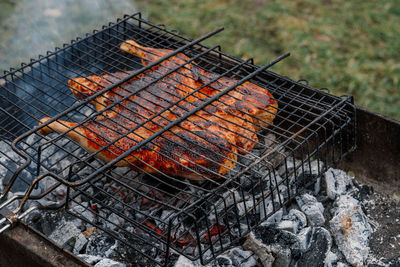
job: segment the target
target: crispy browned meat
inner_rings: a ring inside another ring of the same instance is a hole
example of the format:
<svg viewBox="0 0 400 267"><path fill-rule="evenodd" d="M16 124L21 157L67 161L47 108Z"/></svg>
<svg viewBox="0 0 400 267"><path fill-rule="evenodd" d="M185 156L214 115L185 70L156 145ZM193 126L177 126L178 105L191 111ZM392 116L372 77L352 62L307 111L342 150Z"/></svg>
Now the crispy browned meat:
<svg viewBox="0 0 400 267"><path fill-rule="evenodd" d="M97 157L109 162L194 108L210 97L234 84L236 80L228 78L221 78L188 97L190 93L218 77L216 74L207 72L193 64L187 64L162 79L158 80L164 74L189 60L184 54L178 54L117 88L102 94L91 102L99 112L129 94L127 99L105 111L94 120L82 124L71 130L77 124L59 120L41 129L41 133L46 134L54 131L62 133L74 140L91 153L97 153ZM257 141L256 131L272 123L277 109L277 103L267 90L252 83L246 82L204 109L189 117L178 126L175 126L117 163L117 166L129 166L137 170L152 173L162 172L167 174L200 181L206 177L220 177L235 168L238 152L246 153L252 149ZM85 98L127 76L131 72L118 72L111 75L93 76L72 79L68 83L73 94L79 98ZM127 41L120 46L122 50L140 56L144 66L173 51L143 47L132 41ZM160 115L154 116L168 106L172 106ZM140 91L138 90L157 80L158 81ZM110 144L110 146L100 152L98 150ZM45 122L50 118L43 118L41 122Z"/></svg>

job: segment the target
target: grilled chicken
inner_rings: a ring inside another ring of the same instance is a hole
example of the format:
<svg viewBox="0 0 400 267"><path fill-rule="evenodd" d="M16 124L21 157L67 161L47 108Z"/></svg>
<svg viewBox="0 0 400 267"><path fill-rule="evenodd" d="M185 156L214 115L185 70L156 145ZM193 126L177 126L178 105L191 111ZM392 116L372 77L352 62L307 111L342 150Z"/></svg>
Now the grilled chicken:
<svg viewBox="0 0 400 267"><path fill-rule="evenodd" d="M207 99L237 82L230 78L221 78L216 74L207 72L193 64L184 64L190 59L185 55L180 53L123 84L97 97L91 102L102 115L91 121L79 124L58 120L39 130L43 134L48 134L54 131L64 134L78 143L88 151L104 161L109 162L174 121L183 116L189 111L202 104ZM256 131L271 124L277 110L277 103L267 90L249 82L246 82L219 99L133 152L129 156L118 162L115 166L128 166L136 170L151 173L163 173L195 180L202 180L206 177L219 178L235 168L238 152L244 154L251 150L258 141ZM100 76L93 75L86 78L75 78L68 82L72 92L78 99L86 98L132 73L128 71ZM143 47L130 40L121 44L121 50L142 57L142 64L146 65L172 52L171 50ZM51 118L42 118L42 124Z"/></svg>

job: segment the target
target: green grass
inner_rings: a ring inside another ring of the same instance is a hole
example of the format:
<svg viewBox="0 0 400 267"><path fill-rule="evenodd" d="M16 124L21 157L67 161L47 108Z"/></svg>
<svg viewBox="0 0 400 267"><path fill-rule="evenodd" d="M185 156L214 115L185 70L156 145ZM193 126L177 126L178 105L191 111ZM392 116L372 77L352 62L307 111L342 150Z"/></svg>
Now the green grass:
<svg viewBox="0 0 400 267"><path fill-rule="evenodd" d="M254 57L257 64L264 64L284 52L290 51L292 56L271 69L276 72L297 79L308 79L312 87L328 87L335 95L352 94L355 98L356 104L400 120L400 6L396 0L367 1L355 0L311 0L305 1L283 0L278 1L268 0L245 1L241 0L208 0L198 1L192 0L178 1L151 0L153 1L139 1L138 6L152 22L166 24L169 28L177 29L184 35L195 38L223 25L226 30L204 43L209 44L221 44L224 51L242 58Z"/></svg>

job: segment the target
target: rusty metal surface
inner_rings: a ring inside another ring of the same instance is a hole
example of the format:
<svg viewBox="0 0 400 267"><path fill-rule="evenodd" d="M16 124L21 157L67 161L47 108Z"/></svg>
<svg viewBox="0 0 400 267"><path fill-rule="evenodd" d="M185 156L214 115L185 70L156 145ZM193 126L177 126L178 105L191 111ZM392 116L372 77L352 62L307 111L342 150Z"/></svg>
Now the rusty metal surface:
<svg viewBox="0 0 400 267"><path fill-rule="evenodd" d="M69 252L57 246L41 234L31 228L23 223L17 223L13 228L6 231L0 235L0 266L27 267L25 266L34 267L61 267L68 266L72 267L79 266L92 266L83 262Z"/></svg>
<svg viewBox="0 0 400 267"><path fill-rule="evenodd" d="M4 208L0 209L0 215L5 218L12 224L17 222L18 220L17 216L10 210L6 207L2 207Z"/></svg>
<svg viewBox="0 0 400 267"><path fill-rule="evenodd" d="M375 190L382 193L392 194L400 192L400 122L391 119L358 107L356 118L357 122L356 127L356 150L341 161L338 167L345 170L354 172L355 176L359 181L373 185Z"/></svg>

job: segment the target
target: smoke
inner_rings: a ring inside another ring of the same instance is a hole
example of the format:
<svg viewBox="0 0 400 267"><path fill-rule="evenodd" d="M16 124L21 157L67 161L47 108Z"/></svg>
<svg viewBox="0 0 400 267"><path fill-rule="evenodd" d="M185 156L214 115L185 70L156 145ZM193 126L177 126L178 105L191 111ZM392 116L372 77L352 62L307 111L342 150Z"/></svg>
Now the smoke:
<svg viewBox="0 0 400 267"><path fill-rule="evenodd" d="M95 29L100 29L102 25L121 17L125 14L132 14L137 12L135 7L134 0L85 0L81 1L77 0L36 0L0 1L0 75L11 67L18 67L21 62L27 62L32 58L36 58L38 54L45 54L48 50L52 51L57 46L61 47L63 43L68 43L73 39Z"/></svg>

